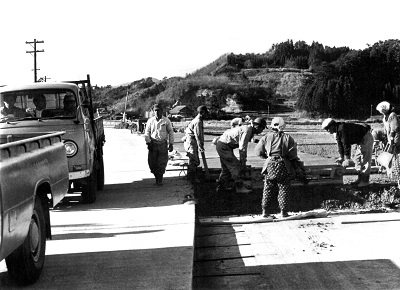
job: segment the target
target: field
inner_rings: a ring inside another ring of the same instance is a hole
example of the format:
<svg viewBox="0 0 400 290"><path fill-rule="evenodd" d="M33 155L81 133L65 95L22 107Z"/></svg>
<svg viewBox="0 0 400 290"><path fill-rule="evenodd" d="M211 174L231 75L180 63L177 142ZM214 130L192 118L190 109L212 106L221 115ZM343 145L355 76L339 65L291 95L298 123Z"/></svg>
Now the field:
<svg viewBox="0 0 400 290"><path fill-rule="evenodd" d="M311 186L298 186L292 188L291 205L290 211L297 212L321 208L333 211L350 210L365 211L369 212L373 211L384 212L399 209L400 199L400 191L397 187L394 180L389 179L385 173L371 175L371 185L365 188L359 189L350 185L349 182L354 180L357 176L346 176L343 184L338 184ZM197 209L199 215L222 215L261 214L261 208L262 188L255 188L252 193L245 195L237 195L231 192L219 193L215 192L216 183L211 182L201 184L198 190L199 203ZM298 145L298 150L302 155L302 160L307 165L307 157L317 156L332 160L338 157L336 142L334 136L320 129L320 123L304 123L288 124L285 131L293 136ZM206 121L205 128L206 140L210 140L215 136L222 134L229 126L229 122L216 122ZM278 205L274 204L271 209L274 213L279 211ZM371 127L375 128L382 125L373 123ZM352 151L353 155L356 149L353 145ZM206 147L206 152L210 151Z"/></svg>

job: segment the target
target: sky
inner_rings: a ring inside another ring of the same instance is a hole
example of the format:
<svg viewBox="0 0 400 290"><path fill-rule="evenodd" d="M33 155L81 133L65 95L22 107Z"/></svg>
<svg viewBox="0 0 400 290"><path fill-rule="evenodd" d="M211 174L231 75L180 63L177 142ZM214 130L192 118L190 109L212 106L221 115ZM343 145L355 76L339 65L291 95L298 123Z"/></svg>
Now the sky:
<svg viewBox="0 0 400 290"><path fill-rule="evenodd" d="M400 1L395 0L244 0L29 0L0 0L0 85L34 82L34 62L33 47L25 42L44 41L36 45L37 55L37 78L46 78L48 82L85 79L89 73L92 84L100 86L110 85L115 86L149 77L160 79L189 74L207 65L226 53L244 54L249 53L265 53L274 45L290 39L295 42L301 40L310 45L315 41L330 47L346 46L352 49L364 49L377 42L392 39L400 39L400 21L398 15Z"/></svg>

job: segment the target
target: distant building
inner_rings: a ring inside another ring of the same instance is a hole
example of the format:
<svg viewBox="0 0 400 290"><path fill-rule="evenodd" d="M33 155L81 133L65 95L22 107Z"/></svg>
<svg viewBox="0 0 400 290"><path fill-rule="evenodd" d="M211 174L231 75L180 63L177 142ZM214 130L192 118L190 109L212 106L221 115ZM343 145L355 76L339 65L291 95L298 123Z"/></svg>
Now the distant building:
<svg viewBox="0 0 400 290"><path fill-rule="evenodd" d="M180 105L173 108L169 111L169 114L172 116L170 117L184 118L188 118L193 117L194 111L185 105Z"/></svg>

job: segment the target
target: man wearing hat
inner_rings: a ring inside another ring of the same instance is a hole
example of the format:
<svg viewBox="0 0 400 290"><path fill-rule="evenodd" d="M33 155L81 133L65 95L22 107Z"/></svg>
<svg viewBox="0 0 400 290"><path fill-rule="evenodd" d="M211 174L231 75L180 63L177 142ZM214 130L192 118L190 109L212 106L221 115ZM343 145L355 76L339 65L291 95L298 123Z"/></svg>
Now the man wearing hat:
<svg viewBox="0 0 400 290"><path fill-rule="evenodd" d="M345 168L350 166L351 162L351 145L355 144L358 148L355 158L355 168L358 173L358 179L351 184L361 187L369 185L369 180L370 176L372 155L374 143L373 137L370 131L371 127L367 124L359 124L347 122L337 122L330 118L326 118L322 124L322 128L331 134L336 133L336 139L338 147L338 153L340 154L340 158L335 161L340 164Z"/></svg>
<svg viewBox="0 0 400 290"><path fill-rule="evenodd" d="M185 131L184 146L186 153L189 158L188 171L187 176L189 180L193 183L198 183L200 182L197 176L197 168L200 164L199 153L197 152L204 152L204 130L203 119L208 115L208 110L206 106L202 105L197 108L198 115L191 121Z"/></svg>
<svg viewBox="0 0 400 290"><path fill-rule="evenodd" d="M266 121L261 118L257 118L249 125L245 125L239 126L226 130L218 140L216 146L217 151L220 158L221 167L222 169L218 181L217 191L229 190L228 182L232 179L235 181L236 193L248 193L252 190L245 188L243 181L243 176L246 170L247 152L248 142L252 139L254 135L262 133L266 126ZM238 147L240 159L238 160L233 151Z"/></svg>
<svg viewBox="0 0 400 290"><path fill-rule="evenodd" d="M159 104L155 104L153 107L154 116L149 119L146 124L145 133L145 141L148 147L148 161L149 167L151 171L154 175L156 180L156 185L161 186L163 183L163 175L165 171L168 161L168 151L172 152L173 148L174 138L174 133L171 121L167 117L163 116L163 107Z"/></svg>

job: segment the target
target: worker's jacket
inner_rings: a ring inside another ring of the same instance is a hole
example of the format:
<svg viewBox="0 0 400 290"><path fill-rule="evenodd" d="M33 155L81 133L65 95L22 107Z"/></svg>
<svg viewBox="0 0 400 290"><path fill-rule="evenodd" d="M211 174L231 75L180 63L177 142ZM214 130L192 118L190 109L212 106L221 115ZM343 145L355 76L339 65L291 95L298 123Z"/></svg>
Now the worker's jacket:
<svg viewBox="0 0 400 290"><path fill-rule="evenodd" d="M351 145L356 144L361 144L366 133L370 132L370 126L367 124L361 124L341 122L337 122L337 126L336 139L338 147L338 151L341 157L345 156L350 159L351 153Z"/></svg>
<svg viewBox="0 0 400 290"><path fill-rule="evenodd" d="M293 138L290 135L283 132L272 132L262 137L258 143L255 148L255 155L267 160L264 163L261 174L265 174L266 173L268 162L278 162L282 160L284 161L287 171L290 177L290 179L294 179L296 176L296 170L303 166L297 155L297 145Z"/></svg>

